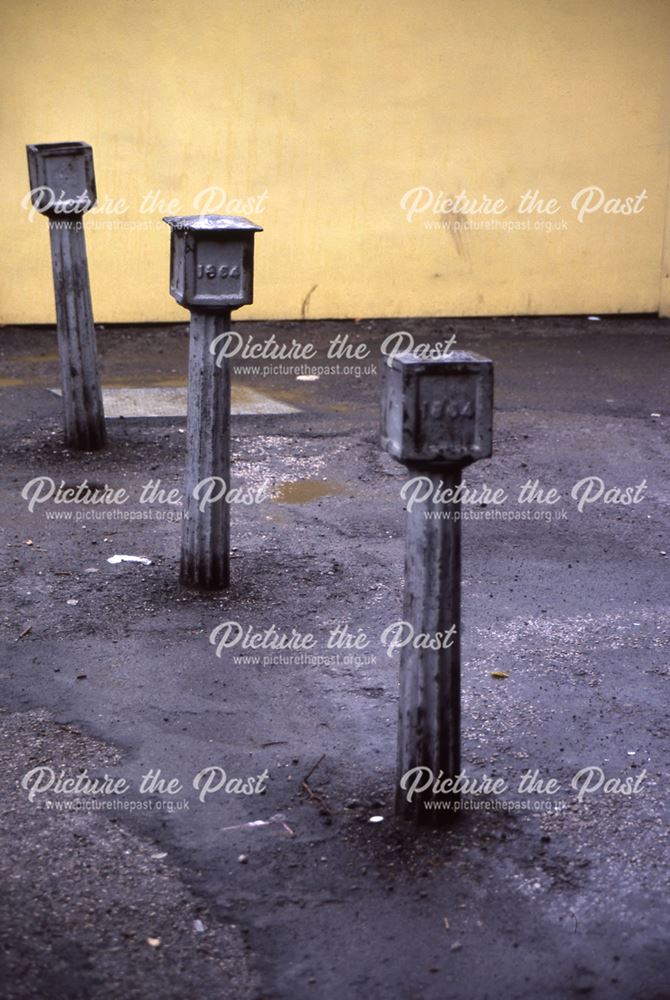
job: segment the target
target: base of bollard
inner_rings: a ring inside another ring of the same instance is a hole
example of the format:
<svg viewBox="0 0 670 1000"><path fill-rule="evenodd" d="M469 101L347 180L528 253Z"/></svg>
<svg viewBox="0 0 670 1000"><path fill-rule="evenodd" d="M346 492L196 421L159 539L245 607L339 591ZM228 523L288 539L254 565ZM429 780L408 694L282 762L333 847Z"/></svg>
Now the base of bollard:
<svg viewBox="0 0 670 1000"><path fill-rule="evenodd" d="M181 586L186 589L203 593L210 593L220 591L228 588L230 584L229 572L227 567L216 570L204 567L198 568L189 565L185 566L182 560L179 581Z"/></svg>
<svg viewBox="0 0 670 1000"><path fill-rule="evenodd" d="M96 422L89 427L83 428L79 427L76 433L70 435L66 434L64 438L64 444L66 448L87 452L93 452L106 449L107 443L107 437L105 424Z"/></svg>
<svg viewBox="0 0 670 1000"><path fill-rule="evenodd" d="M407 802L406 793L398 787L396 794L395 803L395 812L396 816L421 827L440 828L453 826L460 818L460 808L461 798L458 794L444 795L417 795L413 797L411 802Z"/></svg>

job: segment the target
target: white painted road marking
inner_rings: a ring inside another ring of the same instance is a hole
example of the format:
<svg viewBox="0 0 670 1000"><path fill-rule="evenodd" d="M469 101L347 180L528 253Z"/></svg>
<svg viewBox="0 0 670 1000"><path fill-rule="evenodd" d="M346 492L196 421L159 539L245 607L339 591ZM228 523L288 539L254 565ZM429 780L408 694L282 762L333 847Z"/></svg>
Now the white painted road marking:
<svg viewBox="0 0 670 1000"><path fill-rule="evenodd" d="M120 388L103 388L103 404L106 418L112 419L119 418L186 417L187 388L181 387ZM235 415L284 414L300 412L298 408L246 387L240 386L232 386L231 413ZM49 391L60 397L61 389L50 389Z"/></svg>

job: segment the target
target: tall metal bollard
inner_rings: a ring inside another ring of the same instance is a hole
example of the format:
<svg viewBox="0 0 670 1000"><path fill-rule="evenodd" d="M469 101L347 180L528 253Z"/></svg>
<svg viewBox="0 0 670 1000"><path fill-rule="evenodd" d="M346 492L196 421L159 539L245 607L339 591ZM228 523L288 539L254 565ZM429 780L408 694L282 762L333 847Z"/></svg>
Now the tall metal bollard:
<svg viewBox="0 0 670 1000"><path fill-rule="evenodd" d="M461 581L460 504L450 500L462 479L462 468L475 461L492 455L493 362L468 352L454 351L435 359L423 359L409 353L397 355L386 366L382 406L382 446L408 469L410 478L423 477L416 501L408 505L405 568L404 619L411 624L414 636L427 635L438 648L422 648L428 643L408 643L401 648L396 813L421 825L441 825L454 817L453 809L438 805L448 800L450 807L457 795L436 794L432 784L409 800L399 781L411 768L428 767L436 779L455 778L460 771L460 585Z"/></svg>
<svg viewBox="0 0 670 1000"><path fill-rule="evenodd" d="M92 148L84 142L27 145L28 162L32 201L35 208L48 218L54 283L64 417L65 443L70 447L91 451L103 448L107 442L101 391L97 368L96 342L92 311L83 219L83 214L95 205L96 195Z"/></svg>
<svg viewBox="0 0 670 1000"><path fill-rule="evenodd" d="M180 579L185 586L203 590L217 590L229 586L230 513L222 491L230 488L230 372L228 358L222 358L220 365L216 363L215 339L230 329L231 310L252 302L254 233L263 229L245 218L213 215L165 218L171 229L170 292L177 301L191 311L190 330L184 518L182 532Z"/></svg>

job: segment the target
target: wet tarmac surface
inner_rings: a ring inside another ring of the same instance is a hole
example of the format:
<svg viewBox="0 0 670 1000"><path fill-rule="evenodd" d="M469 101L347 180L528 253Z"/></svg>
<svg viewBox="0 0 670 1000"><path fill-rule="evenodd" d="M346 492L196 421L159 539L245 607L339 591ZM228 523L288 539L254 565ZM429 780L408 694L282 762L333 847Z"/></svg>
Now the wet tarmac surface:
<svg viewBox="0 0 670 1000"><path fill-rule="evenodd" d="M156 920L129 920L126 951L104 923L98 936L82 932L91 911L78 903L103 877L100 847L122 830L141 859L163 853L189 928L199 906L218 929L217 954L242 969L236 995L260 998L564 998L659 1000L667 994L667 831L668 477L669 323L651 318L619 317L593 322L585 318L238 324L243 336L315 343L320 377L305 378L300 361L232 359L235 383L297 408L295 413L239 415L232 419L234 484L265 492L261 504L232 505L232 587L223 595L198 596L179 589L179 507L139 500L149 481L165 490L182 488L184 421L178 418L110 420L108 451L85 456L63 450L61 434L54 332L5 328L0 334L3 594L2 722L16 749L40 712L46 741L36 756L9 755L24 767L60 756L66 771L123 774L135 790L150 768L181 781L171 812L156 808L89 817L88 846L75 848L71 825L54 832L51 852L15 769L7 793L14 836L35 844L47 876L36 887L24 876L12 885L12 917L0 906L9 954L9 997L21 997L20 958L47 974L52 947L61 946L74 978L59 978L57 996L122 996L129 968L135 968L137 996L157 995L150 963L134 958ZM415 830L393 819L398 653L391 656L381 637L402 615L404 469L379 450L379 347L400 329L431 344L455 333L458 346L493 358L496 366L494 457L465 471L467 484L503 488L509 498L502 512L472 504L463 521L463 758L468 775L505 778L506 792L479 800L447 831ZM97 336L105 386L181 386L186 380L186 327L102 329ZM106 510L38 502L32 512L20 492L36 476L127 490L129 503ZM247 631L312 634L313 649L216 648L208 636L227 621ZM599 477L605 489L645 486L638 504L586 503L581 513L572 491L585 477ZM201 797L195 777L213 766L248 781L268 771L262 795L220 791ZM197 995L199 963L208 959L194 947L174 954L175 995ZM118 883L146 915L156 874L144 863ZM585 767L619 781L619 790L580 793L570 782ZM552 510L517 502L528 479L562 496ZM370 640L362 650L333 649L327 638L342 624ZM328 359L328 344L344 333L367 357ZM527 771L561 786L557 794L517 792ZM83 749L70 755L63 725L82 733ZM146 556L152 564L108 563L114 553ZM64 901L58 871L66 872L72 890ZM102 953L103 984L89 970ZM51 944L40 954L30 927ZM622 792L642 775L639 795ZM51 919L36 922L45 897ZM86 863L65 862L76 849Z"/></svg>

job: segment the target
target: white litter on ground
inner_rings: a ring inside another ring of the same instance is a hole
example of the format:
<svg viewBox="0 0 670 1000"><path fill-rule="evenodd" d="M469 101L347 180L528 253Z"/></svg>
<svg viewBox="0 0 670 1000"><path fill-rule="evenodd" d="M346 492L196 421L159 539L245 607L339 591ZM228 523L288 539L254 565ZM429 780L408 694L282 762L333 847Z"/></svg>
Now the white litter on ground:
<svg viewBox="0 0 670 1000"><path fill-rule="evenodd" d="M121 554L108 557L107 562L113 564L117 564L125 562L140 563L146 565L151 565L152 561L146 557Z"/></svg>

